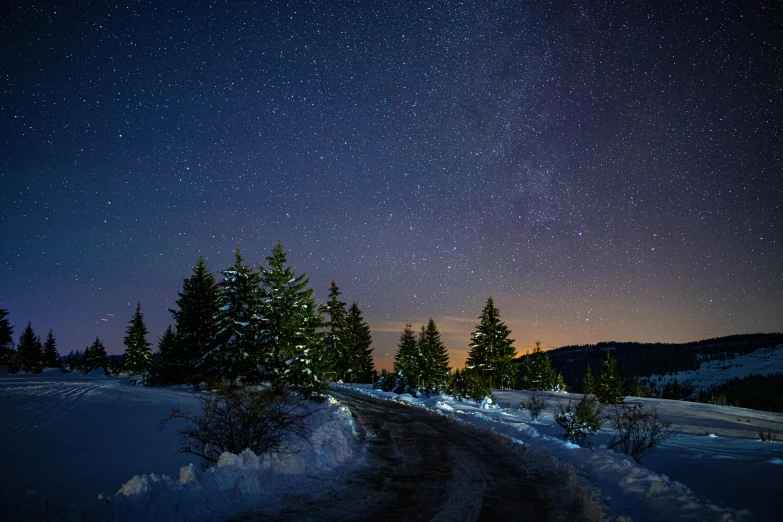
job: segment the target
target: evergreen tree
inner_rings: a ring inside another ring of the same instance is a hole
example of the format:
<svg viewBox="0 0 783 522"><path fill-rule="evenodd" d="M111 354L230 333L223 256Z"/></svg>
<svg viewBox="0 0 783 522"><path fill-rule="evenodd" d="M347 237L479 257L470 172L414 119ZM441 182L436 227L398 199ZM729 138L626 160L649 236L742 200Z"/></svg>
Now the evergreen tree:
<svg viewBox="0 0 783 522"><path fill-rule="evenodd" d="M598 400L605 404L619 404L624 400L622 381L617 370L615 360L610 351L607 349L605 358L602 365L601 373L596 384L595 394Z"/></svg>
<svg viewBox="0 0 783 522"><path fill-rule="evenodd" d="M341 293L333 280L329 292L329 300L319 308L320 313L329 316L325 323L326 327L324 342L324 352L330 373L335 381L346 381L346 375L349 370L349 359L345 342L346 314L346 303L339 300Z"/></svg>
<svg viewBox="0 0 783 522"><path fill-rule="evenodd" d="M83 374L87 374L96 369L103 369L104 373L106 373L108 368L108 359L106 350L102 342L96 337L95 343L85 349L81 362Z"/></svg>
<svg viewBox="0 0 783 522"><path fill-rule="evenodd" d="M179 310L169 310L174 319L176 327L176 342L171 344L171 349L164 359L165 369L160 369L167 384L185 383L196 384L202 380L200 365L203 357L213 346L218 329L217 324L220 307L220 288L211 272L209 272L203 258L199 258L190 277L184 280L182 292L178 293L179 298L176 302Z"/></svg>
<svg viewBox="0 0 783 522"><path fill-rule="evenodd" d="M594 394L596 389L595 380L590 367L589 364L583 380L582 393L585 394Z"/></svg>
<svg viewBox="0 0 783 522"><path fill-rule="evenodd" d="M500 321L499 311L494 305L493 298L489 297L483 310L479 317L480 321L472 335L466 365L480 373L485 375L485 379L495 387L502 388L513 388L515 379L515 373L512 361L517 354L513 346L514 339L508 339L510 331L504 322Z"/></svg>
<svg viewBox="0 0 783 522"><path fill-rule="evenodd" d="M350 308L346 320L345 332L346 334L346 350L350 363L350 375L349 380L352 382L360 382L364 383L369 382L374 372L374 366L371 347L372 341L370 327L364 320L356 302L354 302Z"/></svg>
<svg viewBox="0 0 783 522"><path fill-rule="evenodd" d="M317 312L312 289L307 288L308 280L305 275L295 276L290 267L286 267L287 258L282 244L278 244L267 259L270 268L261 268L262 300L259 328L260 351L267 371L274 383L286 385L308 397L324 391L328 385L329 362L324 350L323 333L318 330L324 326L324 321Z"/></svg>
<svg viewBox="0 0 783 522"><path fill-rule="evenodd" d="M536 341L536 346L531 354L526 356L526 371L522 385L524 389L528 390L547 391L552 390L557 383L557 376L551 365L549 358L545 352L540 347L540 341Z"/></svg>
<svg viewBox="0 0 783 522"><path fill-rule="evenodd" d="M557 375L555 387L554 386L555 391L566 392L568 391L567 386L561 372L557 372Z"/></svg>
<svg viewBox="0 0 783 522"><path fill-rule="evenodd" d="M134 314L127 327L124 342L126 349L124 356L124 364L127 371L133 375L141 375L149 372L152 365L152 358L150 349L151 345L146 339L146 335L149 333L143 320L143 316L141 312L141 306L139 301Z"/></svg>
<svg viewBox="0 0 783 522"><path fill-rule="evenodd" d="M396 382L397 386L395 390L398 393L408 393L415 395L418 388L419 375L420 375L418 350L416 337L411 325L406 324L398 343L398 350L395 356L394 364L394 371L397 376Z"/></svg>
<svg viewBox="0 0 783 522"><path fill-rule="evenodd" d="M170 324L161 337L158 344L158 355L153 365L153 385L163 386L178 383L180 375L173 374L173 370L178 367L171 362L176 353L178 348L178 341L177 336Z"/></svg>
<svg viewBox="0 0 783 522"><path fill-rule="evenodd" d="M0 309L0 366L9 365L9 358L14 357L13 342L13 327L7 318L8 314L8 311L4 309Z"/></svg>
<svg viewBox="0 0 783 522"><path fill-rule="evenodd" d="M46 367L52 367L56 368L61 366L61 358L56 349L56 343L51 328L48 333L47 338L44 344L43 353L43 359Z"/></svg>
<svg viewBox="0 0 783 522"><path fill-rule="evenodd" d="M420 386L428 393L438 393L444 388L448 381L449 373L448 361L449 362L447 349L441 340L441 336L433 319L430 318L426 326L422 326L417 345L420 359L419 365L420 369Z"/></svg>
<svg viewBox="0 0 783 522"><path fill-rule="evenodd" d="M43 347L39 339L35 334L29 322L18 342L17 348L21 369L27 372L40 373L43 368Z"/></svg>
<svg viewBox="0 0 783 522"><path fill-rule="evenodd" d="M260 278L258 273L244 264L240 249L238 246L235 253L235 265L221 271L223 278L219 285L222 291L220 295L215 337L211 349L203 356L201 368L203 369L202 375L209 379L234 381L238 376L254 376L257 372L256 368L261 361L256 336L257 325L259 320L259 310L261 306Z"/></svg>

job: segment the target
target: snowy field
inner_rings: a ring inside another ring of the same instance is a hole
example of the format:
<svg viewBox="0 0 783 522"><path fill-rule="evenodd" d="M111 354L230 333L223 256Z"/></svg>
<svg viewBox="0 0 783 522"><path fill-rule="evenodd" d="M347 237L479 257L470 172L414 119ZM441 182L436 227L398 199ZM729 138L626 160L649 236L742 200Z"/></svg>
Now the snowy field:
<svg viewBox="0 0 783 522"><path fill-rule="evenodd" d="M174 421L163 431L158 431L158 422L178 405L184 410L199 411L198 403L188 391L130 386L127 379L98 376L65 375L53 369L38 375L8 375L3 368L0 378L0 505L0 521L71 520L215 520L235 516L269 500L270 496L292 490L303 492L324 486L324 481L336 480L362 461L348 409L332 401L323 404L309 403L314 412L310 419L313 430L308 441L299 440L292 444L299 451L294 454L256 456L249 451L235 457L226 454L217 467L201 472L197 457L178 453L179 441Z"/></svg>
<svg viewBox="0 0 783 522"><path fill-rule="evenodd" d="M157 423L175 406L196 409L198 405L189 392L172 389L131 387L126 380L96 376L63 375L53 370L40 375L0 375L0 520L210 520L231 518L259 504L270 506L275 495L288 492L317 495L328 483L339 483L366 463L362 446L355 436L349 411L334 401L313 405L312 436L300 442L298 454L257 456L250 453L222 458L218 466L202 472L193 456L178 454L178 439L173 426L159 432ZM550 404L538 421L532 423L527 410L519 411L518 404L529 399L532 392L497 392L497 401L504 408L481 409L472 401L459 402L449 397L416 398L372 390L366 385L351 388L384 399L424 407L497 432L573 465L588 486L596 488L607 513L635 520L769 520L778 520L783 508L783 442L760 442L757 429L783 435L783 415L714 405L648 399L626 399L659 406L663 418L673 421L677 435L639 466L629 458L601 447L609 438L608 430L593 437L594 450L585 449L563 442L552 416L558 400L567 401L568 394L544 393Z"/></svg>
<svg viewBox="0 0 783 522"><path fill-rule="evenodd" d="M574 465L587 484L598 489L605 502L606 512L616 516L629 517L636 522L648 520L758 520L763 521L780 520L783 504L780 486L783 482L783 442L761 442L757 434L758 427L783 436L783 414L678 401L629 398L625 401L657 405L663 419L670 420L677 435L648 457L641 466L628 457L605 448L611 432L605 428L593 438L593 450L580 448L561 440L562 429L553 420L558 401L567 402L569 394L519 391L495 392L499 407L484 410L471 400L457 401L449 397L416 398L378 391L360 385L353 388L379 398L404 402L414 406L425 407L510 437L532 448L550 453L562 461ZM550 405L536 422L531 421L528 410L518 410L520 402L527 401L535 393L545 396Z"/></svg>

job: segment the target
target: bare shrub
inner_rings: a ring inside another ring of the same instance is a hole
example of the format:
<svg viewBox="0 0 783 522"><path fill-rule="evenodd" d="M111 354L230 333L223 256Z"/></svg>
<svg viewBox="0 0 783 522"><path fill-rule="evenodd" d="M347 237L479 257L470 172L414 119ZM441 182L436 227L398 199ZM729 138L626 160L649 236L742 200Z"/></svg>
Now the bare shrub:
<svg viewBox="0 0 783 522"><path fill-rule="evenodd" d="M773 442L777 441L777 435L768 430L765 434L762 429L758 429L758 434L761 440L765 442Z"/></svg>
<svg viewBox="0 0 783 522"><path fill-rule="evenodd" d="M200 456L202 469L217 463L221 454L226 451L237 454L248 448L257 454L262 454L278 446L292 435L304 437L307 433L307 419L310 413L303 400L292 397L286 390L258 389L222 385L213 393L194 394L202 407L201 415L183 411L178 407L174 408L169 415L160 421L158 429L162 429L173 419L183 419L186 425L178 431L182 445L181 452Z"/></svg>
<svg viewBox="0 0 783 522"><path fill-rule="evenodd" d="M640 404L631 405L627 404L614 405L606 419L615 431L608 444L608 448L617 448L626 455L630 455L636 462L640 462L643 458L651 453L663 442L675 434L670 428L671 423L660 419L658 410L656 405L646 408Z"/></svg>
<svg viewBox="0 0 783 522"><path fill-rule="evenodd" d="M555 420L564 430L564 438L580 446L591 447L589 438L599 430L601 425L603 407L593 395L584 394L576 402L572 396L566 405L562 403L558 404L559 411L554 416Z"/></svg>
<svg viewBox="0 0 783 522"><path fill-rule="evenodd" d="M546 407L548 403L545 397L540 395L533 395L528 402L527 406L529 410L530 414L532 420L536 421L539 417L542 412Z"/></svg>

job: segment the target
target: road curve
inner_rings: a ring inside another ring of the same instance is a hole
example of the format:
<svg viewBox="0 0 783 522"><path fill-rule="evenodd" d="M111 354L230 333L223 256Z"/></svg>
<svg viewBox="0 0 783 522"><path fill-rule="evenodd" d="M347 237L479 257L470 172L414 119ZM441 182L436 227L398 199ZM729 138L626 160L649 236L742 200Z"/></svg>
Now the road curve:
<svg viewBox="0 0 783 522"><path fill-rule="evenodd" d="M306 496L285 500L283 509L270 518L259 512L245 517L240 520L368 520L513 521L578 520L582 518L577 502L564 502L562 488L555 478L531 469L530 462L524 451L500 438L418 408L375 399L343 388L330 391L336 398L349 407L359 426L367 432L369 466L352 474L344 486L315 499Z"/></svg>

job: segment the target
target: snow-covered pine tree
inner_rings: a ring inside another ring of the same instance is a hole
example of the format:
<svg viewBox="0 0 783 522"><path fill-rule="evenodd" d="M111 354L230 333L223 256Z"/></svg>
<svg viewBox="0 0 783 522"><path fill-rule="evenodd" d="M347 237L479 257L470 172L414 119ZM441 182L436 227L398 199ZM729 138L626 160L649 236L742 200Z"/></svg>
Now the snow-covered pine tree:
<svg viewBox="0 0 783 522"><path fill-rule="evenodd" d="M13 327L7 317L8 315L8 310L4 309L0 309L0 366L5 366L9 364L9 359L15 356L13 348Z"/></svg>
<svg viewBox="0 0 783 522"><path fill-rule="evenodd" d="M217 330L210 350L203 356L199 374L208 379L219 381L224 380L233 381L238 377L242 376L255 380L257 376L257 367L261 361L257 337L257 333L261 301L260 278L258 273L250 267L244 264L240 248L236 248L234 265L221 271L223 278L219 284L221 291L217 316Z"/></svg>
<svg viewBox="0 0 783 522"><path fill-rule="evenodd" d="M324 321L317 311L312 289L307 288L308 280L305 274L297 276L286 266L287 258L282 244L278 243L267 260L269 268L261 267L262 301L259 328L260 349L264 363L275 385L285 385L307 397L321 392L327 389L329 364L324 349L323 332L319 331L324 325Z"/></svg>
<svg viewBox="0 0 783 522"><path fill-rule="evenodd" d="M124 354L124 367L131 375L143 375L149 373L152 365L151 344L146 339L146 335L149 333L143 320L140 302L138 302L135 312L128 325L124 339L126 350Z"/></svg>
<svg viewBox="0 0 783 522"><path fill-rule="evenodd" d="M616 362L609 349L607 349L605 358L603 362L600 375L596 384L595 394L597 399L602 403L607 404L621 404L624 398L622 382L616 367Z"/></svg>
<svg viewBox="0 0 783 522"><path fill-rule="evenodd" d="M61 366L61 358L56 349L56 342L54 338L52 329L50 329L47 335L46 341L44 342L43 353L44 366L56 368Z"/></svg>
<svg viewBox="0 0 783 522"><path fill-rule="evenodd" d="M525 369L526 373L525 378L521 388L528 390L545 391L552 390L557 383L557 376L551 365L549 358L546 354L540 347L540 341L536 341L536 346L531 354L525 357L529 360L522 362L527 365Z"/></svg>
<svg viewBox="0 0 783 522"><path fill-rule="evenodd" d="M40 373L43 368L43 347L39 339L35 334L29 322L27 326L21 335L17 345L17 351L21 366L21 369L27 372Z"/></svg>
<svg viewBox="0 0 783 522"><path fill-rule="evenodd" d="M374 372L374 366L371 347L372 341L370 327L364 320L356 302L354 302L350 308L346 320L346 329L347 353L349 354L350 366L350 382L369 383Z"/></svg>
<svg viewBox="0 0 783 522"><path fill-rule="evenodd" d="M108 365L108 358L106 350L102 342L101 342L97 336L95 342L90 346L86 348L81 361L83 374L87 374L96 369L103 369L104 373L107 371Z"/></svg>
<svg viewBox="0 0 783 522"><path fill-rule="evenodd" d="M448 381L449 369L448 363L449 361L447 349L441 340L441 336L433 319L431 317L426 326L422 326L417 345L420 359L420 371L421 386L428 394L433 393L439 393L445 386Z"/></svg>
<svg viewBox="0 0 783 522"><path fill-rule="evenodd" d="M504 389L513 389L516 371L512 362L516 354L513 344L514 340L508 338L510 331L504 322L500 321L499 311L494 305L492 297L490 295L480 317L480 323L472 334L466 366L482 375L494 387Z"/></svg>
<svg viewBox="0 0 783 522"><path fill-rule="evenodd" d="M318 308L320 313L328 317L325 323L326 328L324 340L324 353L331 378L335 381L344 380L349 368L349 358L345 347L346 303L339 300L341 293L333 280L329 290L329 300Z"/></svg>
<svg viewBox="0 0 783 522"><path fill-rule="evenodd" d="M203 258L199 258L193 270L193 274L183 281L183 289L178 294L179 298L176 302L179 310L170 309L176 325L176 342L172 343L170 353L165 358L166 369L161 368L163 378L169 384L183 383L198 384L203 378L200 366L203 357L213 346L218 329L217 324L220 307L220 289L212 273L208 270Z"/></svg>
<svg viewBox="0 0 783 522"><path fill-rule="evenodd" d="M398 348L393 365L395 373L397 376L395 393L408 393L415 395L418 389L418 384L420 372L417 340L411 324L406 324L398 343Z"/></svg>

